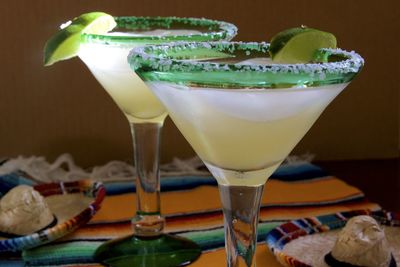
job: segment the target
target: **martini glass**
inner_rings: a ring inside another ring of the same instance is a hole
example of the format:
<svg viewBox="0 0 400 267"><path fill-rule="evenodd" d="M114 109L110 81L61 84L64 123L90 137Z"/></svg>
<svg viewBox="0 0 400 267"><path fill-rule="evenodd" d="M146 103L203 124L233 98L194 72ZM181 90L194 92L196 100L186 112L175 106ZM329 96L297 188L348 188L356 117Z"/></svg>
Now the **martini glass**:
<svg viewBox="0 0 400 267"><path fill-rule="evenodd" d="M228 267L255 266L254 254L256 248L258 215L265 182L310 128L325 108L350 82L357 74L363 66L363 60L357 53L340 50L323 49L318 51L318 57L330 60L326 63L285 65L273 64L269 58L269 43L212 42L210 43L192 43L170 44L134 49L128 59L131 66L165 105L173 121L206 165L218 182L224 216L225 238Z"/></svg>
<svg viewBox="0 0 400 267"><path fill-rule="evenodd" d="M234 25L224 22L205 19L169 17L116 17L117 27L111 32L103 35L91 34L83 34L78 55L112 98L129 121L133 140L135 165L137 174L136 185L137 203L136 216L132 219L133 235L108 242L99 247L95 256L97 260L112 266L179 266L193 261L200 255L200 248L192 241L179 237L163 234L165 219L161 216L160 209L159 149L160 137L160 132L167 113L163 106L137 75L130 70L127 58L129 51L134 47L173 41L191 40L196 41L229 40L236 34L237 29Z"/></svg>

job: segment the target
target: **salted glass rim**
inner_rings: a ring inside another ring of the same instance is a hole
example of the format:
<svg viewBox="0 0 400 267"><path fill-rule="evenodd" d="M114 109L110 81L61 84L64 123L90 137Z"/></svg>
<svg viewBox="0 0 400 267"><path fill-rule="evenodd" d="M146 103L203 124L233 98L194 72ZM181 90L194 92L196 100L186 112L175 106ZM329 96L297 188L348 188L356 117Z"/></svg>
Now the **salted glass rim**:
<svg viewBox="0 0 400 267"><path fill-rule="evenodd" d="M131 50L129 54L128 59L132 69L139 73L146 73L153 72L155 73L152 77L156 76L162 80L169 77L181 75L181 82L189 82L194 73L205 72L209 75L203 75L204 80L211 79L213 75L218 73L222 77L228 78L220 83L227 83L225 87L229 87L229 84L235 84L242 77L250 82L251 78L258 79L271 79L278 83L281 78L282 83L301 87L305 85L312 87L313 86L336 84L349 82L357 75L364 65L364 60L360 55L353 51L349 52L341 49L321 49L315 54L322 58L335 57L337 61L322 63L284 64L227 63L214 62L206 60L201 60L176 59L169 55L171 52L179 55L183 51L194 51L198 49L214 50L226 53L232 53L236 50L241 50L249 55L253 52L264 53L268 56L269 43L263 42L231 42L221 41L219 42L179 42L157 45L151 45L144 47L138 47ZM258 87L249 83L244 82L242 88L246 87L246 84L252 87ZM201 80L193 83L202 84ZM192 74L183 76L186 72Z"/></svg>
<svg viewBox="0 0 400 267"><path fill-rule="evenodd" d="M186 40L189 38L195 41L207 41L229 39L233 38L237 33L238 29L234 24L223 21L204 18L184 17L168 16L164 17L160 16L116 16L114 18L117 23L117 27L124 29L139 29L146 30L146 27L155 26L162 28L169 28L173 23L190 26L216 27L216 29L211 29L209 31L198 34L184 34L161 36L137 36L112 34L113 31L103 34L95 34L83 33L81 36L81 43L114 44L127 44L139 42L154 41L152 42L175 41L181 41Z"/></svg>

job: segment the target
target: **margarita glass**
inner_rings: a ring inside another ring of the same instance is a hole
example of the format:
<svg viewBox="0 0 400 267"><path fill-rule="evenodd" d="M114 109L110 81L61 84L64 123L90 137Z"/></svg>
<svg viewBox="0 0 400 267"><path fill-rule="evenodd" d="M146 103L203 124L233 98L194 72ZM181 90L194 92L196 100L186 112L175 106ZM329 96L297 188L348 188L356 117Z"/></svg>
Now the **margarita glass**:
<svg viewBox="0 0 400 267"><path fill-rule="evenodd" d="M78 55L126 116L130 124L134 148L134 157L137 175L136 183L137 205L136 215L132 220L134 235L104 243L96 252L96 259L112 266L167 266L177 266L189 263L199 257L200 249L196 244L186 239L163 234L165 219L161 216L160 209L159 150L160 132L167 113L163 106L137 75L130 70L127 58L129 51L134 47L174 41L191 40L195 41L230 40L236 34L237 29L234 25L224 22L205 19L169 17L115 17L118 26L112 31L106 34L83 34Z"/></svg>
<svg viewBox="0 0 400 267"><path fill-rule="evenodd" d="M225 238L228 266L255 266L254 254L256 248L258 215L265 182L310 128L325 108L350 82L363 67L363 60L357 53L328 49L318 50L317 57L328 59L328 63L300 64L288 65L274 64L269 58L269 44L264 43L210 42L212 43L187 43L152 46L134 49L128 59L131 66L164 104L174 122L217 180L224 214Z"/></svg>

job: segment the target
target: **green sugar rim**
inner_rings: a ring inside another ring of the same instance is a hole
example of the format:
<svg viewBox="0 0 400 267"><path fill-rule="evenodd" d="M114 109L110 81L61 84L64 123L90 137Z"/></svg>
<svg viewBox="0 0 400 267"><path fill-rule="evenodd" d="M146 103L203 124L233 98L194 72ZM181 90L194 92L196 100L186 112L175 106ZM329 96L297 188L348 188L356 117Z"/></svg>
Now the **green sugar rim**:
<svg viewBox="0 0 400 267"><path fill-rule="evenodd" d="M229 40L233 38L237 33L237 28L235 25L226 22L202 18L191 18L169 17L146 17L124 16L122 17L113 17L117 23L117 27L113 30L120 28L135 30L146 30L152 28L164 28L168 29L174 26L181 26L182 28L199 27L203 27L208 28L209 32L198 34L159 36L133 36L104 34L91 34L85 33L81 35L81 43L93 43L114 45L119 45L137 43L157 43L188 40L189 39L195 41L206 41Z"/></svg>
<svg viewBox="0 0 400 267"><path fill-rule="evenodd" d="M240 53L247 56L253 55L257 57L269 57L269 44L263 42L259 43L253 42L249 43L237 42L178 42L161 45L153 45L134 48L127 57L132 69L145 81L163 81L202 87L209 86L219 88L268 88L313 87L323 85L346 83L351 81L357 75L364 65L363 57L353 51L349 52L339 49L321 49L317 51L316 58L328 58L336 61L324 63L286 64L235 64L212 62L205 58L210 57L222 59L236 57L235 53ZM204 57L205 61L198 61Z"/></svg>

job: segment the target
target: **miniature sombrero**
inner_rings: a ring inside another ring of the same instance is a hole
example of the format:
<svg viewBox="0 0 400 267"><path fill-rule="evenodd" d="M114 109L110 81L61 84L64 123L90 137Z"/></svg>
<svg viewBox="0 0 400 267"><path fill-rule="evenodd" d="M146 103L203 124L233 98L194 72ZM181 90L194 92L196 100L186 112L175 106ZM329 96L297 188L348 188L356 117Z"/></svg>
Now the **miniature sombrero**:
<svg viewBox="0 0 400 267"><path fill-rule="evenodd" d="M87 223L100 208L100 205L105 195L105 187L100 183L87 180L73 182L40 184L30 187L25 185L16 187L12 194L7 194L0 199L0 214L1 218L0 237L0 252L11 251L19 251L31 248L48 243L64 236L74 231L79 227ZM21 216L28 216L28 221L24 218Z"/></svg>
<svg viewBox="0 0 400 267"><path fill-rule="evenodd" d="M267 238L267 244L276 257L279 262L285 266L306 267L310 266L317 267L351 266L384 267L400 266L400 214L396 213L381 211L370 211L362 210L332 214L323 216L299 219L280 225L268 233Z"/></svg>

